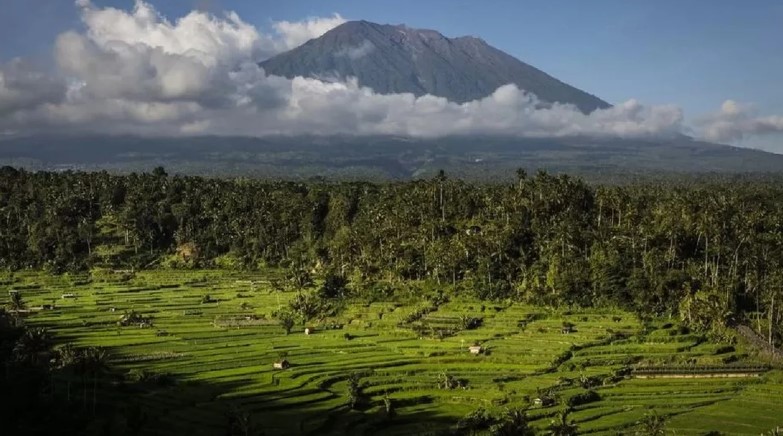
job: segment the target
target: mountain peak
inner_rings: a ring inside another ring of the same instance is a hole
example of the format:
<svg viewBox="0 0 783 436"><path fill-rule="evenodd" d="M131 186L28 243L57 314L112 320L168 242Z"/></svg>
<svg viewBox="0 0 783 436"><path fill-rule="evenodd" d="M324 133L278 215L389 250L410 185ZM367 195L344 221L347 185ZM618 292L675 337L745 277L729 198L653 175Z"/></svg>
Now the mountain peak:
<svg viewBox="0 0 783 436"><path fill-rule="evenodd" d="M412 93L418 96L429 94L444 97L454 102L461 103L487 97L502 85L513 84L536 95L544 102L573 104L586 113L599 108L607 108L609 104L592 95L566 84L490 45L480 38L472 36L449 38L435 30L411 28L403 24L397 25L381 24L361 20L346 22L304 45L260 63L268 74L289 77L356 77L360 85L371 88L381 94Z"/></svg>

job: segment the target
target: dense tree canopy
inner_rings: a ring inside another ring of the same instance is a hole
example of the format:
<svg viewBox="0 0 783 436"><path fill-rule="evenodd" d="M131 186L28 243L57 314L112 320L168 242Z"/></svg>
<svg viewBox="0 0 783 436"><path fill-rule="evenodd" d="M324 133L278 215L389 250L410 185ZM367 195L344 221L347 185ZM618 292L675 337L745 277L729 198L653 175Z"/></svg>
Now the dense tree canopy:
<svg viewBox="0 0 783 436"><path fill-rule="evenodd" d="M516 298L541 304L616 305L651 314L680 316L694 325L712 329L744 315L758 323L779 324L783 312L783 188L764 182L678 184L650 183L625 186L590 186L579 180L541 172L530 178L521 170L516 184L473 185L441 174L432 179L389 184L269 182L170 176L161 168L149 174L135 174L26 172L7 167L0 169L0 269L42 268L55 272L101 266L118 268L185 267L255 268L268 265L290 266L292 271L314 271L358 282L428 280L483 298ZM343 283L333 277L327 289Z"/></svg>

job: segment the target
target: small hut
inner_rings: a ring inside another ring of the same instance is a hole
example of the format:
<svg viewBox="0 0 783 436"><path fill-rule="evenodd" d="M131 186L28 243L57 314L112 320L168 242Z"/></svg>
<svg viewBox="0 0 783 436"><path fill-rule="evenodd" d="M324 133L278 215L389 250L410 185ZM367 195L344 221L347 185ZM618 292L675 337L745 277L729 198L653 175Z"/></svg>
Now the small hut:
<svg viewBox="0 0 783 436"><path fill-rule="evenodd" d="M483 350L482 346L478 344L475 344L471 346L470 345L469 350L471 354L478 355L482 353L484 351Z"/></svg>
<svg viewBox="0 0 783 436"><path fill-rule="evenodd" d="M273 363L273 368L279 370L284 370L289 368L290 364L288 360L284 359L283 359Z"/></svg>
<svg viewBox="0 0 783 436"><path fill-rule="evenodd" d="M575 325L571 323L567 322L564 322L561 331L562 334L569 334L574 332L575 330Z"/></svg>
<svg viewBox="0 0 783 436"><path fill-rule="evenodd" d="M304 334L306 335L310 335L315 333L315 329L312 327L308 327L304 329Z"/></svg>
<svg viewBox="0 0 783 436"><path fill-rule="evenodd" d="M76 295L72 293L64 293L66 294L62 294L61 298L64 299L72 299L76 298Z"/></svg>
<svg viewBox="0 0 783 436"><path fill-rule="evenodd" d="M544 397L539 397L534 399L533 402L535 406L542 407L550 407L554 405L555 403L554 399L548 396L542 396Z"/></svg>

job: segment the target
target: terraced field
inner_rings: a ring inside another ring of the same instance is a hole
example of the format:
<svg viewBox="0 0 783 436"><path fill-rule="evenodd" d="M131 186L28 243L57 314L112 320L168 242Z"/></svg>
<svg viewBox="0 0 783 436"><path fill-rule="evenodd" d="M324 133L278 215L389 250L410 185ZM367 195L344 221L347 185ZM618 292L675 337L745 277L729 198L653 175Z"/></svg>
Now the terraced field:
<svg viewBox="0 0 783 436"><path fill-rule="evenodd" d="M544 429L564 404L575 403L570 415L582 434L616 434L631 430L651 409L668 418L667 428L682 435L699 435L715 429L727 434L757 435L783 423L783 372L776 369L754 378L635 379L624 370L636 364L720 365L728 362L761 363L741 347L710 343L665 319L642 324L633 314L603 310L560 312L517 304L451 300L417 320L406 322L420 304L401 301L350 304L336 317L298 326L287 336L271 315L295 294L273 291L268 281L277 277L275 270L254 274L213 271L159 271L138 273L125 282L103 282L89 277L49 276L38 273L20 273L0 286L2 299L10 289L20 290L30 307L53 304L54 310L42 310L28 316L27 323L51 328L59 342L108 347L115 367L124 372L143 369L174 377L176 385L151 387L144 392L141 405L158 416L153 424L159 434L186 433L193 435L224 434L229 410L243 410L265 434L407 434L435 433L452 427L457 420L481 407L495 414L507 408L528 407L534 426ZM348 408L348 378L357 372L368 402L358 411ZM131 310L153 318L152 327L117 327L119 316ZM536 406L533 401L548 390L558 404L550 407ZM464 315L481 319L480 325L468 330L461 326ZM287 358L292 367L282 371L273 369L272 363ZM455 388L444 390L439 382L446 376L455 381ZM589 391L598 394L581 403L572 399ZM472 356L467 347L480 343L484 353ZM388 417L383 398L390 400L396 413ZM563 333L564 322L574 325L572 333ZM315 334L304 335L304 327L315 327ZM207 293L215 302L201 303Z"/></svg>

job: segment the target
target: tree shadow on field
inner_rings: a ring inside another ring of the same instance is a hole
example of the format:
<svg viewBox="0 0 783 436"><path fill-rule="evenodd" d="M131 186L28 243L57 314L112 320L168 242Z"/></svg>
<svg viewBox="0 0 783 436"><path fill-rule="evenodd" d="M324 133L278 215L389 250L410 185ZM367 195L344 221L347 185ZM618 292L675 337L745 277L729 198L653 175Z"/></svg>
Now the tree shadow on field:
<svg viewBox="0 0 783 436"><path fill-rule="evenodd" d="M366 404L361 410L351 410L347 403L334 407L335 401L328 401L329 406L319 404L320 400L298 401L295 405L285 400L290 397L323 394L323 390L307 388L271 393L226 397L224 395L242 388L246 384L242 382L213 382L199 381L182 383L156 391L137 392L133 395L143 407L144 421L137 434L144 435L167 435L180 434L192 436L231 435L330 435L359 434L377 435L386 434L451 434L456 420L419 410L409 413L390 414L386 412L383 401ZM333 400L340 395L333 394L328 399ZM405 406L400 400L399 407Z"/></svg>
<svg viewBox="0 0 783 436"><path fill-rule="evenodd" d="M349 407L348 392L331 385L312 386L301 380L294 386L268 390L262 393L247 393L250 386L259 386L259 374L251 374L240 380L189 380L168 372L157 372L177 364L176 359L162 366L153 365L143 360L122 360L121 346L103 348L107 353L100 372L75 364L68 368L58 368L58 349L68 344L79 344L79 335L59 328L49 344L52 363L43 362L31 381L21 380L13 384L14 374L10 373L0 378L4 387L27 391L30 402L17 401L21 412L13 422L10 434L50 434L54 430L72 434L95 435L154 435L221 436L273 435L414 434L452 434L456 420L423 409L432 399L427 397L391 400L393 408L376 395L354 410ZM35 328L48 327L42 323L36 323ZM51 420L52 411L58 412Z"/></svg>

